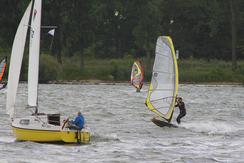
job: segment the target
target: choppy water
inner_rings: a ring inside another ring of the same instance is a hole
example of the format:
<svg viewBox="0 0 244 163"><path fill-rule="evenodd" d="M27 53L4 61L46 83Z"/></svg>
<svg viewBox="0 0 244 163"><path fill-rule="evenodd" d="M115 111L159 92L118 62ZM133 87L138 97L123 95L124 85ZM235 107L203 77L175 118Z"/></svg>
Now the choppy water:
<svg viewBox="0 0 244 163"><path fill-rule="evenodd" d="M39 102L40 110L44 112L53 113L58 112L67 116L74 117L77 111L81 110L85 117L86 121L92 132L92 139L90 144L86 145L65 145L43 144L31 142L16 142L10 129L8 117L5 113L5 102L6 98L4 92L0 92L0 163L13 163L17 162L24 163L39 163L50 162L54 163L75 162L134 162L144 162L148 163L169 162L208 162L222 162L231 163L244 162L244 87L238 86L216 86L194 85L180 85L179 95L183 96L187 109L187 116L182 119L182 124L177 128L159 128L150 121L154 114L146 108L144 104L148 86L144 86L141 93L136 93L134 89L128 84L121 84L119 85L39 85ZM21 83L19 91L17 103L21 114L28 113L27 110L23 109L26 104L26 85ZM175 116L179 113L176 109Z"/></svg>

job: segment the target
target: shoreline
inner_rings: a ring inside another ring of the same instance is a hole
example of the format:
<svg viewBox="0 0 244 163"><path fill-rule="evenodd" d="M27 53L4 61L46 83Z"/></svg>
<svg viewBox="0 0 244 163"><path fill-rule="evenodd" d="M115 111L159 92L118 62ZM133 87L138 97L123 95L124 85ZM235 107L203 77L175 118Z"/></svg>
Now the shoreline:
<svg viewBox="0 0 244 163"><path fill-rule="evenodd" d="M100 80L56 80L54 81L49 81L45 83L40 83L43 84L62 84L79 85L108 85L125 84L130 84L130 81L118 81ZM186 84L193 85L229 85L240 86L244 86L244 84L243 83L233 82L181 82L183 83L178 83L182 85L188 85ZM151 84L148 82L144 82L144 84Z"/></svg>

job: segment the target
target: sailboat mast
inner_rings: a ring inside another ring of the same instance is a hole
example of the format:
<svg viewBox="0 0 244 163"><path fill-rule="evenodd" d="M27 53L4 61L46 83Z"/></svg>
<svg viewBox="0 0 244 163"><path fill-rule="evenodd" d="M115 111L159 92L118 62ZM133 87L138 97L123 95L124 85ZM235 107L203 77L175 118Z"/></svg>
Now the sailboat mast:
<svg viewBox="0 0 244 163"><path fill-rule="evenodd" d="M37 104L38 96L38 85L39 69L39 65L40 45L40 35L41 27L40 29L41 23L41 14L42 0L35 0L34 3L32 13L30 31L30 35L29 54L29 58L28 77L28 106L31 107L35 107L36 109L35 113L36 112L38 112L38 102Z"/></svg>

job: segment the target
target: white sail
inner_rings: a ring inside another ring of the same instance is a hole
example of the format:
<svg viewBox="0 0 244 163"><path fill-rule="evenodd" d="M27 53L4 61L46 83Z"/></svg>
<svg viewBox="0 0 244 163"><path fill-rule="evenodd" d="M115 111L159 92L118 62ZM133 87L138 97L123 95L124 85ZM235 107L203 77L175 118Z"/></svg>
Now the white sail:
<svg viewBox="0 0 244 163"><path fill-rule="evenodd" d="M14 108L19 79L21 67L23 56L25 46L26 38L28 27L29 19L32 5L32 1L31 1L28 6L23 16L16 32L12 48L10 63L10 65L8 77L8 81L7 98L7 105L6 103L7 115L8 113L12 119L14 112Z"/></svg>
<svg viewBox="0 0 244 163"><path fill-rule="evenodd" d="M30 40L29 53L29 58L28 77L28 105L32 107L36 107L37 105L37 95L39 68L39 63L40 43L40 36L41 16L41 12L42 0L35 0L34 2L32 15L31 20Z"/></svg>
<svg viewBox="0 0 244 163"><path fill-rule="evenodd" d="M153 69L152 77L150 86L146 103L149 109L154 112L159 116L170 122L171 119L174 111L175 103L175 99L178 93L178 68L173 45L171 38L166 36L160 36L157 40L155 59Z"/></svg>

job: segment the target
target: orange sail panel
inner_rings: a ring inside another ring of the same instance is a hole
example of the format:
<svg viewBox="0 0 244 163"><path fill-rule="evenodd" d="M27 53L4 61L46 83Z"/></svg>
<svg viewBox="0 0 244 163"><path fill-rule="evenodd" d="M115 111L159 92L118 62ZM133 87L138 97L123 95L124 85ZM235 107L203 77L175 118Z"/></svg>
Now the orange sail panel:
<svg viewBox="0 0 244 163"><path fill-rule="evenodd" d="M2 81L2 79L5 73L6 67L6 60L8 59L4 58L0 64L0 81Z"/></svg>
<svg viewBox="0 0 244 163"><path fill-rule="evenodd" d="M144 70L140 61L135 61L133 64L131 74L131 83L135 88L140 89L141 89L143 85L144 75Z"/></svg>

